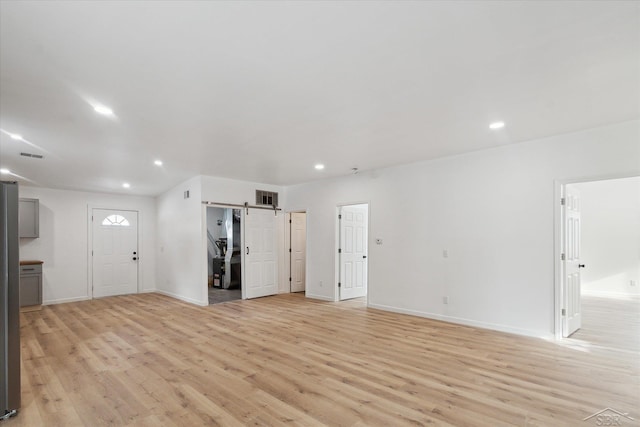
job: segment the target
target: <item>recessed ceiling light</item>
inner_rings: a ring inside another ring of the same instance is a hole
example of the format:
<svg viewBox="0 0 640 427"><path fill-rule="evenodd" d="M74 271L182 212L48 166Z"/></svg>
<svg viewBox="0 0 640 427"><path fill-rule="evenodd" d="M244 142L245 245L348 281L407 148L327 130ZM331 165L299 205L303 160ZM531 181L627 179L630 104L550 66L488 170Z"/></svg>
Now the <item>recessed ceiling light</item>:
<svg viewBox="0 0 640 427"><path fill-rule="evenodd" d="M496 122L492 123L489 125L490 129L494 130L502 128L505 126L505 123L500 121L501 122Z"/></svg>
<svg viewBox="0 0 640 427"><path fill-rule="evenodd" d="M316 164L315 167L316 170L323 170L325 168L324 164Z"/></svg>
<svg viewBox="0 0 640 427"><path fill-rule="evenodd" d="M121 185L125 188L130 188L130 184L125 182L126 183L124 183Z"/></svg>
<svg viewBox="0 0 640 427"><path fill-rule="evenodd" d="M155 160L154 163L156 166L162 166L163 164L164 163L160 160Z"/></svg>
<svg viewBox="0 0 640 427"><path fill-rule="evenodd" d="M15 140L21 140L24 138L21 135L17 134L9 134L10 137Z"/></svg>
<svg viewBox="0 0 640 427"><path fill-rule="evenodd" d="M9 174L10 172L9 170L5 168L1 168L0 170L0 174Z"/></svg>
<svg viewBox="0 0 640 427"><path fill-rule="evenodd" d="M111 116L114 114L112 110L109 108L105 106L99 105L95 105L94 108L94 110L98 113L102 115Z"/></svg>

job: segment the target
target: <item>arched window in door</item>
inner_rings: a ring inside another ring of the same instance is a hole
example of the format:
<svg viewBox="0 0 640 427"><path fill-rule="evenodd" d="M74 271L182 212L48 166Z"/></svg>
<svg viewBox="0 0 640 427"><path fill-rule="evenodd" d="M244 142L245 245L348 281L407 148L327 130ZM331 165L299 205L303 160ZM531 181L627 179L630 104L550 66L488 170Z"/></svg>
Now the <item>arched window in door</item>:
<svg viewBox="0 0 640 427"><path fill-rule="evenodd" d="M128 220L122 216L113 214L108 216L102 221L102 225L105 226L130 226L130 224Z"/></svg>

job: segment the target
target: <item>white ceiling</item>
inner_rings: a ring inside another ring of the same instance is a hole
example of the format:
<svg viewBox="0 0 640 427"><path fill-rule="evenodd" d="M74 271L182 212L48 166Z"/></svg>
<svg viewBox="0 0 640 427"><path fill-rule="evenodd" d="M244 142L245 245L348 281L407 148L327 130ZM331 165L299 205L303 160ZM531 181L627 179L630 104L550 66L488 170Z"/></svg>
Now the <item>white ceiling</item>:
<svg viewBox="0 0 640 427"><path fill-rule="evenodd" d="M640 116L640 3L607 1L506 2L492 1L456 2L28 2L0 2L0 129L22 135L31 145L0 134L0 165L40 186L153 195L197 174L286 185L350 173L353 166L364 170L444 156L634 119ZM99 116L90 105L96 101L114 109L115 118ZM488 130L489 122L503 120L508 125L501 131ZM20 152L45 154L43 160L21 157ZM318 161L327 165L323 172L313 169ZM152 163L157 157L165 162L161 169ZM131 190L122 189L122 182L131 182Z"/></svg>

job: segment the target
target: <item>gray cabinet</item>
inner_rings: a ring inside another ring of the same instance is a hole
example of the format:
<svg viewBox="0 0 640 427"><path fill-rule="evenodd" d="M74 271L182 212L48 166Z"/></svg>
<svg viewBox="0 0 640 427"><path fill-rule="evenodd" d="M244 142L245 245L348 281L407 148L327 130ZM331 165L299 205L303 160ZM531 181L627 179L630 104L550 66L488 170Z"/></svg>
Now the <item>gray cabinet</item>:
<svg viewBox="0 0 640 427"><path fill-rule="evenodd" d="M33 199L21 198L19 201L19 238L35 238L39 237L39 199Z"/></svg>
<svg viewBox="0 0 640 427"><path fill-rule="evenodd" d="M28 264L20 266L20 306L29 306L42 304L42 264Z"/></svg>

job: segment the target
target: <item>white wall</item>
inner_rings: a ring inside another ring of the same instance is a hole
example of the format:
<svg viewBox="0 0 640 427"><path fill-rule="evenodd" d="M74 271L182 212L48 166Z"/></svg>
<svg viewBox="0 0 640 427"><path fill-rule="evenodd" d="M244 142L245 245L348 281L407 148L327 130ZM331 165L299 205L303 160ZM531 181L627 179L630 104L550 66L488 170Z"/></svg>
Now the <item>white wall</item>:
<svg viewBox="0 0 640 427"><path fill-rule="evenodd" d="M247 202L251 205L255 205L255 189L278 192L280 196L279 204L284 206L284 201L283 187L246 181L241 181L223 178L219 178L210 176L201 176L202 188L202 201L218 202L222 203L241 204Z"/></svg>
<svg viewBox="0 0 640 427"><path fill-rule="evenodd" d="M207 296L202 292L205 285L207 272L206 265L206 215L201 204L201 176L196 176L180 184L159 196L157 200L157 243L157 291L185 301L201 305L208 305ZM187 189L190 193L190 198L184 199L184 193ZM202 260L202 253L203 249L205 260L203 264Z"/></svg>
<svg viewBox="0 0 640 427"><path fill-rule="evenodd" d="M581 261L587 267L581 270L582 279L582 289L584 293L601 294L635 295L640 294L640 177L573 184L581 193L581 220L582 224L581 237ZM631 280L635 281L636 285L631 287Z"/></svg>
<svg viewBox="0 0 640 427"><path fill-rule="evenodd" d="M19 190L20 197L39 199L40 219L40 237L35 239L20 238L20 259L25 260L43 260L43 303L48 304L88 299L91 295L88 262L89 229L88 214L89 208L99 208L129 210L137 210L139 214L139 288L141 292L155 290L155 254L156 208L154 198L60 190L35 187L21 186Z"/></svg>
<svg viewBox="0 0 640 427"><path fill-rule="evenodd" d="M334 251L337 204L370 202L369 265L369 306L530 335L551 336L554 331L554 212L554 180L640 172L640 122L631 122L480 151L458 156L288 187L286 191L287 210L306 210L308 217L308 271L307 295L332 300L336 298ZM375 245L374 238L383 238L383 245ZM451 298L448 305L443 304L443 296ZM448 258L442 257L445 249L450 253Z"/></svg>

